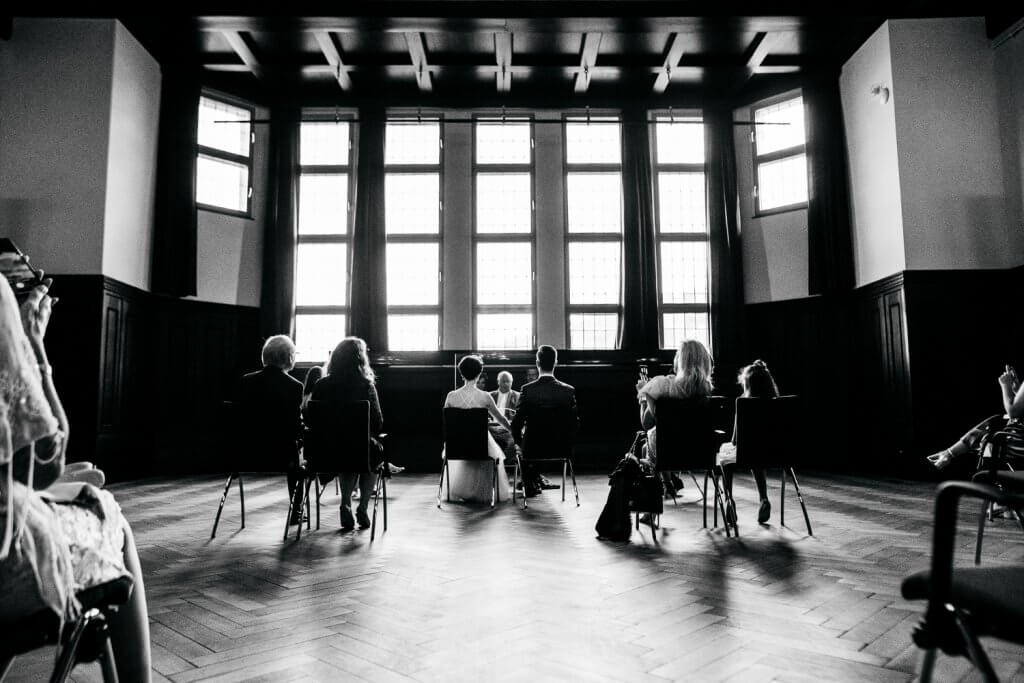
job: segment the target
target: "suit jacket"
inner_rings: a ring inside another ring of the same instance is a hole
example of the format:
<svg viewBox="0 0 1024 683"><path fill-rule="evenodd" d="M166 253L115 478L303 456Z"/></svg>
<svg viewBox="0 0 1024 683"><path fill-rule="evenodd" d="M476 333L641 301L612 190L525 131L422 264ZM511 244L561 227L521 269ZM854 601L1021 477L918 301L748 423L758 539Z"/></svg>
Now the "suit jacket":
<svg viewBox="0 0 1024 683"><path fill-rule="evenodd" d="M235 400L239 411L241 440L248 452L245 458L254 457L261 466L273 469L286 469L297 454L302 432L300 409L302 398L302 383L278 368L266 367L259 371L247 374L239 380Z"/></svg>
<svg viewBox="0 0 1024 683"><path fill-rule="evenodd" d="M505 409L514 411L518 409L518 405L520 397L520 392L510 389L509 393L508 402ZM491 399L493 399L496 405L498 404L499 391L497 390L490 392ZM506 418L508 416L506 412Z"/></svg>
<svg viewBox="0 0 1024 683"><path fill-rule="evenodd" d="M515 442L523 445L525 455L530 458L529 427L531 419L536 420L538 415L555 411L564 411L567 423L561 426L560 435L567 437L574 437L579 424L576 400L574 387L551 376L541 376L536 380L523 386L519 398L517 412L512 422L512 431ZM523 436L524 425L527 433L526 444Z"/></svg>

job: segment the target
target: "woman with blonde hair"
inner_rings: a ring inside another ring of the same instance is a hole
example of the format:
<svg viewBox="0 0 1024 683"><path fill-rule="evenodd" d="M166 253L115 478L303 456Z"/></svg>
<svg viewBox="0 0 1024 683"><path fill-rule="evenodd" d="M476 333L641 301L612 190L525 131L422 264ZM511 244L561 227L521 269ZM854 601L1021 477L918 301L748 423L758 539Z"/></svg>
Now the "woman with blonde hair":
<svg viewBox="0 0 1024 683"><path fill-rule="evenodd" d="M712 377L713 361L710 352L702 342L692 339L687 339L682 341L674 359L674 375L657 376L647 380L641 378L636 385L642 427L647 431L647 458L654 467L657 461L656 442L656 402L662 398L696 398L710 396L713 389Z"/></svg>

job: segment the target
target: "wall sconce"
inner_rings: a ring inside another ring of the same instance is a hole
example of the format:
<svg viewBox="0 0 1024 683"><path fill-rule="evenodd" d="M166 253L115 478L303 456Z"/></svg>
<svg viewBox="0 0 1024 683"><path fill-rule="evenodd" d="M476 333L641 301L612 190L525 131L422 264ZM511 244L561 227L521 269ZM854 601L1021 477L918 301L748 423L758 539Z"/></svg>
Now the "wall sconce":
<svg viewBox="0 0 1024 683"><path fill-rule="evenodd" d="M872 86L870 91L872 95L878 98L880 104L885 105L890 100L890 88L883 84L876 84Z"/></svg>

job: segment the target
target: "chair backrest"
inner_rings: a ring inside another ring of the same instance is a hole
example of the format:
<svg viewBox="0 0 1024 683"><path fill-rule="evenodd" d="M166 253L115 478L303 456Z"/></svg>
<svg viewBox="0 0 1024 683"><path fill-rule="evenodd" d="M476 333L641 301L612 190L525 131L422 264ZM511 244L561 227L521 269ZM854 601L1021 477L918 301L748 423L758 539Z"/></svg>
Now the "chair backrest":
<svg viewBox="0 0 1024 683"><path fill-rule="evenodd" d="M325 472L365 473L371 470L372 465L370 461L369 400L351 402L310 400L305 411L307 428L304 443L304 455L313 471Z"/></svg>
<svg viewBox="0 0 1024 683"><path fill-rule="evenodd" d="M798 430L799 400L798 396L782 396L777 398L737 398L736 403L736 445L737 466L746 468L787 467L793 465L792 461L803 437Z"/></svg>
<svg viewBox="0 0 1024 683"><path fill-rule="evenodd" d="M445 454L448 460L489 460L488 449L488 410L484 408L461 408L445 407L443 411L443 429L445 445Z"/></svg>
<svg viewBox="0 0 1024 683"><path fill-rule="evenodd" d="M685 399L671 398L661 398L655 403L657 470L662 471L709 469L714 467L719 446L726 437L718 430L722 429L726 403L724 397L698 397Z"/></svg>
<svg viewBox="0 0 1024 683"><path fill-rule="evenodd" d="M531 412L525 424L523 440L523 457L527 459L566 458L572 456L578 424L576 413L571 407L547 408Z"/></svg>

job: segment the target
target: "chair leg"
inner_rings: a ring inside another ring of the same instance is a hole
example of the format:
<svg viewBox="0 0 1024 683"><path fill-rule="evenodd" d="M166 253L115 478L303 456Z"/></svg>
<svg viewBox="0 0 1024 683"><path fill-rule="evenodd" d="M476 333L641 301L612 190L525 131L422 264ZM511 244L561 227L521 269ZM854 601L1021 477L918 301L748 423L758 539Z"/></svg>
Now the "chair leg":
<svg viewBox="0 0 1024 683"><path fill-rule="evenodd" d="M780 526L785 528L785 517L784 519L785 503L786 473L784 467L781 474L780 497Z"/></svg>
<svg viewBox="0 0 1024 683"><path fill-rule="evenodd" d="M245 529L245 504L243 480L241 472L236 472L235 475L238 481L241 511L241 528Z"/></svg>
<svg viewBox="0 0 1024 683"><path fill-rule="evenodd" d="M231 473L228 478L221 496L217 512L215 517L215 521L210 539L214 539L216 532L225 502L235 475L235 473Z"/></svg>
<svg viewBox="0 0 1024 683"><path fill-rule="evenodd" d="M807 529L809 536L813 536L813 532L804 500L803 500L799 485L794 468L790 467L789 470L791 476L793 480L794 488L799 502L801 506Z"/></svg>
<svg viewBox="0 0 1024 683"><path fill-rule="evenodd" d="M989 505L989 501L984 501L982 504L981 512L979 516L974 563L976 565L980 565L983 541L983 537Z"/></svg>
<svg viewBox="0 0 1024 683"><path fill-rule="evenodd" d="M580 505L578 490L577 484L571 459L567 460L572 483L574 488L574 493L576 501L576 506L579 507Z"/></svg>
<svg viewBox="0 0 1024 683"><path fill-rule="evenodd" d="M447 462L445 458L442 463L442 469L439 481L437 496L437 508L441 510L441 495L443 487Z"/></svg>

